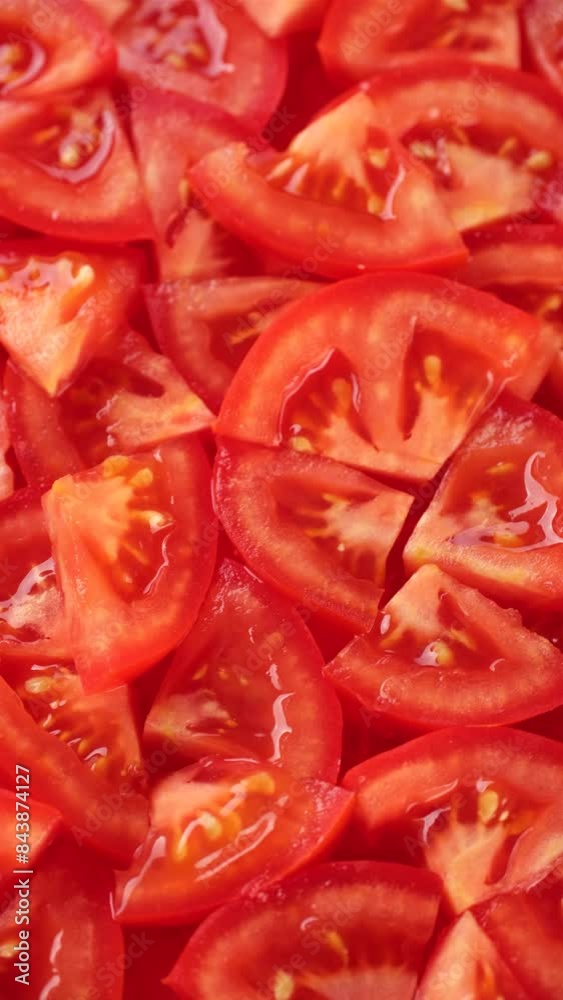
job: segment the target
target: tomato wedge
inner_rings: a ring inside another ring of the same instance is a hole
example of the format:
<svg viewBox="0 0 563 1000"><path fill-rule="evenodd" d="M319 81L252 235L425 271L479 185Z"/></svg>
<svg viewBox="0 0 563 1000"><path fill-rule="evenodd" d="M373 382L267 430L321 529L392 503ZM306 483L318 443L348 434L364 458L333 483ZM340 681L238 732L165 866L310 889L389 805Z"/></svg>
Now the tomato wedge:
<svg viewBox="0 0 563 1000"><path fill-rule="evenodd" d="M357 471L314 455L300 455L285 449L276 451L233 443L222 442L215 467L214 493L217 512L231 540L252 570L292 599L349 629L365 631L372 626L384 581L387 556L398 536L412 502L412 497L372 479Z"/></svg>
<svg viewBox="0 0 563 1000"><path fill-rule="evenodd" d="M54 97L49 103L0 101L0 214L20 225L58 237L99 242L114 242L117 234L122 242L152 237L152 227L132 153L110 96L105 90L92 90Z"/></svg>
<svg viewBox="0 0 563 1000"><path fill-rule="evenodd" d="M430 479L461 442L471 426L505 383L526 376L514 389L526 395L535 389L550 363L554 350L544 351L542 326L539 322L491 297L438 277L390 273L359 278L331 286L286 308L257 342L237 372L225 398L216 427L219 434L266 445L285 444L299 452L321 454L366 469L415 480Z"/></svg>
<svg viewBox="0 0 563 1000"><path fill-rule="evenodd" d="M432 934L440 902L440 881L407 867L369 862L339 862L315 867L260 894L260 899L246 899L229 905L207 918L195 933L166 981L183 1000L212 1000L227 996L232 1000L260 1000L267 995L274 997L310 996L344 1000L351 997L402 1000L413 995L429 938Z"/></svg>
<svg viewBox="0 0 563 1000"><path fill-rule="evenodd" d="M15 362L50 395L55 395L65 388L85 362L104 345L124 322L128 311L134 303L140 282L140 268L136 258L126 253L103 254L61 249L56 251L43 241L30 242L18 241L0 249L0 341Z"/></svg>
<svg viewBox="0 0 563 1000"><path fill-rule="evenodd" d="M73 657L86 691L105 690L125 682L162 658L183 639L196 619L212 575L218 538L209 495L209 468L200 444L186 439L167 442L151 452L109 458L93 469L57 480L43 501L64 600Z"/></svg>
<svg viewBox="0 0 563 1000"><path fill-rule="evenodd" d="M380 123L369 96L358 92L319 116L294 138L285 152L253 152L249 146L239 142L206 155L188 174L201 203L215 219L241 238L298 263L301 272L339 278L383 268L398 267L423 270L445 268L463 260L466 252L442 206L428 171L410 160L405 150Z"/></svg>
<svg viewBox="0 0 563 1000"><path fill-rule="evenodd" d="M431 171L442 203L452 221L461 232L501 219L514 218L526 223L563 219L563 104L557 94L538 77L496 65L483 66L458 56L432 54L406 57L372 77L368 90L380 128L389 130L407 148L413 163L422 163Z"/></svg>
<svg viewBox="0 0 563 1000"><path fill-rule="evenodd" d="M162 781L153 792L151 827L147 839L136 854L130 870L117 874L115 910L118 921L134 924L144 923L168 924L192 922L232 899L261 892L270 884L300 868L320 855L344 827L350 814L353 798L346 790L313 780L298 781L281 768L248 760L227 760L207 758L198 764L173 774Z"/></svg>
<svg viewBox="0 0 563 1000"><path fill-rule="evenodd" d="M41 855L57 835L61 821L60 813L31 797L27 785L17 783L18 796L13 790L0 788L0 890L13 889L14 875L14 867L34 867ZM30 848L21 857L21 863L17 863L20 856L17 852L17 846L24 843ZM22 783L30 777L21 770L15 771L15 775L19 775ZM18 839L17 835L28 833L28 838ZM0 914L5 906L1 905Z"/></svg>
<svg viewBox="0 0 563 1000"><path fill-rule="evenodd" d="M453 910L458 913L512 885L508 866L520 839L561 795L563 784L563 745L518 730L470 727L438 730L372 758L348 772L343 785L357 792L355 819L363 835L369 840L372 855L428 867L443 879L445 891ZM519 868L519 880L532 885L537 873L531 865L525 873Z"/></svg>
<svg viewBox="0 0 563 1000"><path fill-rule="evenodd" d="M334 783L338 776L342 746L342 723L340 705L330 685L322 677L323 661L319 650L298 612L240 565L225 560L199 617L187 640L178 649L145 724L145 739L150 745L170 739L188 760L210 755L261 759L284 766L297 779L313 777Z"/></svg>
<svg viewBox="0 0 563 1000"><path fill-rule="evenodd" d="M269 37L277 37L299 31L312 30L320 25L329 0L244 0L244 7L250 16Z"/></svg>
<svg viewBox="0 0 563 1000"><path fill-rule="evenodd" d="M32 776L32 793L35 798L57 810L81 847L90 846L105 854L117 864L127 864L136 848L146 835L147 819L147 803L130 778L117 781L114 775L81 760L78 752L36 723L4 679L0 677L0 775L3 782L13 787L16 764L28 768Z"/></svg>
<svg viewBox="0 0 563 1000"><path fill-rule="evenodd" d="M157 236L157 254L161 278L165 280L187 277L194 279L213 278L249 266L253 253L213 221L198 204L191 191L187 177L188 170L206 154L231 142L245 138L247 133L239 122L214 106L197 102L183 95L158 91L148 91L143 100L132 105L131 122L140 171Z"/></svg>
<svg viewBox="0 0 563 1000"><path fill-rule="evenodd" d="M241 8L241 4L225 4L215 0L193 0L189 5L180 0L139 0L120 21L115 32L120 52L119 60L121 72L134 84L144 84L147 89L170 90L218 106L244 121L248 129L258 129L265 125L283 93L287 72L287 52L283 42L268 39Z"/></svg>
<svg viewBox="0 0 563 1000"><path fill-rule="evenodd" d="M537 68L559 92L563 94L563 55L561 42L563 37L563 12L557 0L527 0L524 7L523 14L524 28L534 62Z"/></svg>
<svg viewBox="0 0 563 1000"><path fill-rule="evenodd" d="M24 950L14 951L14 946L21 942L21 930L29 931L29 938L22 943L27 944L29 983L33 997L51 1000L67 1000L81 996L103 1000L121 1000L123 987L123 936L121 928L113 921L110 907L111 873L92 853L86 854L69 840L60 842L52 847L31 879L29 900L31 904L29 925L25 925L17 915L18 899L0 915L0 985L4 1000L19 1000L23 994L22 982L15 982L14 976L21 973L14 965L18 958L23 962Z"/></svg>
<svg viewBox="0 0 563 1000"><path fill-rule="evenodd" d="M560 606L563 583L561 572L563 529L563 422L543 408L511 398L506 394L483 419L455 456L428 509L419 522L405 548L405 563L410 573L426 562L433 562L465 583L478 588L502 603L531 608Z"/></svg>
<svg viewBox="0 0 563 1000"><path fill-rule="evenodd" d="M449 1000L453 996L476 1000L490 1000L494 997L505 997L511 1000L529 1000L528 996L500 957L493 943L481 929L471 913L466 911L448 930L439 942L430 958L416 996L418 1000Z"/></svg>
<svg viewBox="0 0 563 1000"><path fill-rule="evenodd" d="M322 30L318 44L324 62L332 76L343 82L360 81L377 73L386 57L420 49L434 49L438 57L442 50L452 49L481 62L493 63L516 68L520 66L520 33L517 10L522 0L509 0L505 4L492 0L451 0L444 2L435 0L332 0Z"/></svg>
<svg viewBox="0 0 563 1000"><path fill-rule="evenodd" d="M339 688L355 697L370 714L392 719L408 729L433 729L458 725L508 724L521 721L558 707L563 699L563 655L546 639L524 628L517 612L501 608L475 590L459 583L435 566L426 565L416 572L382 610L370 635L357 637L327 666L325 673Z"/></svg>
<svg viewBox="0 0 563 1000"><path fill-rule="evenodd" d="M289 278L252 277L240 278L233 277L204 282L178 281L143 287L154 331L161 348L183 376L212 410L218 411L235 372L255 341L284 305L319 289L318 283Z"/></svg>
<svg viewBox="0 0 563 1000"><path fill-rule="evenodd" d="M117 54L114 42L102 19L82 0L66 0L60 9L50 11L40 0L3 0L0 16L0 98L15 97L22 100L33 99L44 99L55 93L98 81L114 73L117 62Z"/></svg>
<svg viewBox="0 0 563 1000"><path fill-rule="evenodd" d="M49 399L45 393L9 364L6 369L5 386L9 408L9 419L15 451L20 465L30 483L50 485L55 479L91 466L117 452L134 452L150 448L165 440L201 430L210 425L212 414L181 377L168 359L152 350L146 340L132 329L112 339L56 400Z"/></svg>

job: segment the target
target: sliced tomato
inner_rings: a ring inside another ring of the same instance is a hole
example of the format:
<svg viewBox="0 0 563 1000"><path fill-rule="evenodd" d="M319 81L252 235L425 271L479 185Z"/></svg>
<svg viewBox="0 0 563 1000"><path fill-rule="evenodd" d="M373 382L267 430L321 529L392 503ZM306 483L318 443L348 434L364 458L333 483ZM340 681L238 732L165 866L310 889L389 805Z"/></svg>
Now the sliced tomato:
<svg viewBox="0 0 563 1000"><path fill-rule="evenodd" d="M539 322L491 297L438 277L389 273L337 283L288 307L258 341L237 372L225 398L216 427L218 433L266 445L285 444L299 452L321 454L369 470L415 480L430 479L459 444L484 407L496 396L502 385L522 376L530 366L540 372L544 333ZM549 367L553 351L543 353L543 372Z"/></svg>
<svg viewBox="0 0 563 1000"><path fill-rule="evenodd" d="M432 934L440 902L440 881L402 866L363 862L341 862L317 866L260 894L259 898L232 903L210 917L196 930L167 981L183 1000L211 1000L228 995L231 1000L260 1000L265 997L328 997L340 1000L347 998L383 997L387 1000L402 1000L413 995L428 941Z"/></svg>
<svg viewBox="0 0 563 1000"><path fill-rule="evenodd" d="M14 471L8 459L7 454L11 446L11 437L8 419L8 408L6 400L0 396L0 502L12 495L14 488Z"/></svg>
<svg viewBox="0 0 563 1000"><path fill-rule="evenodd" d="M15 976L22 974L13 964L28 955L28 979L32 996L46 1000L65 1000L91 997L97 1000L121 1000L123 988L123 936L121 928L113 921L110 908L111 872L91 853L87 853L68 840L54 845L30 880L29 893L29 923L25 924L18 915L19 897L0 915L0 986L4 1000L18 1000L22 995L22 981L16 983ZM22 929L30 936L21 940ZM20 944L19 953L13 949Z"/></svg>
<svg viewBox="0 0 563 1000"><path fill-rule="evenodd" d="M105 690L125 682L162 658L183 639L196 619L212 575L218 539L209 495L209 468L200 444L184 439L166 443L149 453L111 457L93 469L57 480L43 500L64 600L73 657L87 692Z"/></svg>
<svg viewBox="0 0 563 1000"><path fill-rule="evenodd" d="M49 103L0 101L0 214L23 226L58 237L99 242L114 242L116 237L123 241L152 237L152 224L144 200L141 184L129 145L110 95L104 90L89 90L53 98Z"/></svg>
<svg viewBox="0 0 563 1000"><path fill-rule="evenodd" d="M302 276L315 274L338 278L383 268L400 267L419 270L444 268L464 259L466 252L445 212L428 171L410 162L405 150L380 123L370 98L360 91L318 117L292 140L286 152L253 152L249 146L239 142L206 155L188 174L201 203L213 217L243 239L298 263Z"/></svg>
<svg viewBox="0 0 563 1000"><path fill-rule="evenodd" d="M523 22L532 57L537 68L559 92L563 94L563 12L557 0L526 0L523 11Z"/></svg>
<svg viewBox="0 0 563 1000"><path fill-rule="evenodd" d="M493 1000L503 997L513 1000L530 1000L498 953L492 942L480 928L471 912L465 912L448 930L439 942L430 958L416 996L418 1000L449 1000L453 996L466 998L470 1000Z"/></svg>
<svg viewBox="0 0 563 1000"><path fill-rule="evenodd" d="M459 56L430 53L426 56L404 57L372 78L367 89L380 128L387 130L407 147L412 163L422 163L431 171L442 203L452 221L461 232L501 219L514 218L526 223L563 219L563 103L548 85L538 77L496 65L483 66Z"/></svg>
<svg viewBox="0 0 563 1000"><path fill-rule="evenodd" d="M155 286L145 286L144 292L154 331L163 352L171 359L178 370L212 410L218 411L234 373L254 342L277 314L281 307L318 289L317 283L288 278L252 277L239 279L235 277L203 282L182 281L168 282Z"/></svg>
<svg viewBox="0 0 563 1000"><path fill-rule="evenodd" d="M319 27L328 4L329 0L244 0L244 7L250 16L269 37L277 37L298 31L312 30Z"/></svg>
<svg viewBox="0 0 563 1000"><path fill-rule="evenodd" d="M29 867L33 869L39 858L57 834L61 823L61 816L56 810L33 799L26 783L30 775L16 769L12 781L12 789L16 780L17 793L0 787L0 891L13 888L15 868ZM17 850L19 844L26 844L28 849L20 855ZM17 836L28 833L22 838Z"/></svg>
<svg viewBox="0 0 563 1000"><path fill-rule="evenodd" d="M55 479L91 466L117 452L134 452L150 448L165 440L198 431L210 424L213 415L185 382L168 359L152 350L145 339L133 330L128 330L113 338L56 400L49 399L43 391L9 364L6 371L5 383L14 448L21 467L29 482L50 484Z"/></svg>
<svg viewBox="0 0 563 1000"><path fill-rule="evenodd" d="M238 4L227 4L211 0L140 0L118 24L115 35L119 43L121 72L134 84L143 84L148 89L170 90L220 107L244 121L248 128L257 129L265 125L283 93L287 72L287 52L283 42L268 39Z"/></svg>
<svg viewBox="0 0 563 1000"><path fill-rule="evenodd" d="M103 768L91 766L81 760L79 754L62 740L36 723L4 679L0 677L0 775L3 783L13 787L16 764L28 768L31 774L31 792L35 798L57 810L80 846L90 846L107 855L118 864L127 864L135 849L146 834L147 820L147 803L130 777L118 782L110 771L106 776Z"/></svg>
<svg viewBox="0 0 563 1000"><path fill-rule="evenodd" d="M518 612L501 608L475 590L459 583L435 566L426 565L416 572L382 610L370 635L357 637L326 668L326 674L336 685L354 696L370 714L394 720L410 729L432 729L458 725L510 724L556 708L563 700L563 655L546 639L524 628Z"/></svg>
<svg viewBox="0 0 563 1000"><path fill-rule="evenodd" d="M191 191L187 177L188 170L206 154L231 142L244 138L246 134L242 124L214 106L197 102L181 94L150 90L142 100L132 104L131 111L132 130L139 161L139 167L157 236L157 253L161 278L167 280L185 277L195 279L218 277L230 271L241 272L252 258L252 253L211 219L197 203Z"/></svg>
<svg viewBox="0 0 563 1000"><path fill-rule="evenodd" d="M320 51L330 73L341 82L360 81L377 73L385 59L392 55L422 49L444 50L452 49L481 62L493 63L516 68L520 66L520 31L517 12L522 0L405 0L332 0L324 22L319 42Z"/></svg>
<svg viewBox="0 0 563 1000"><path fill-rule="evenodd" d="M369 840L371 855L428 867L442 878L453 911L459 912L511 885L509 870L511 857L520 839L563 793L563 745L538 736L511 729L466 727L433 732L371 759L348 772L343 785L357 792L355 816L360 831ZM520 865L518 881L533 884L537 873L531 865L525 873Z"/></svg>
<svg viewBox="0 0 563 1000"><path fill-rule="evenodd" d="M65 388L81 366L109 340L122 325L139 289L140 271L137 259L125 253L101 254L63 249L55 251L43 242L17 241L0 249L0 341L15 362L50 395L55 395Z"/></svg>
<svg viewBox="0 0 563 1000"><path fill-rule="evenodd" d="M477 916L482 927L491 938L504 960L523 987L524 996L536 1000L557 1000L561 995L561 979L560 972L563 960L563 885L560 880L554 883L548 881L537 885L531 891L498 896L477 911Z"/></svg>
<svg viewBox="0 0 563 1000"><path fill-rule="evenodd" d="M232 899L262 892L269 884L303 867L321 854L344 827L351 812L353 797L345 790L314 780L298 780L277 766L249 760L227 760L209 757L164 779L153 791L150 832L128 871L117 873L115 908L117 920L131 924L147 923L172 924L192 922Z"/></svg>
<svg viewBox="0 0 563 1000"><path fill-rule="evenodd" d="M144 734L150 746L170 739L189 761L209 755L228 757L250 757L285 766L297 779L312 777L328 781L337 780L342 748L342 720L340 706L331 686L322 677L323 658L298 612L240 565L225 560L204 605L199 620L183 645L178 649L148 717Z"/></svg>
<svg viewBox="0 0 563 1000"><path fill-rule="evenodd" d="M502 603L530 607L559 607L563 593L561 571L563 556L563 421L535 405L522 402L505 395L483 419L455 456L428 509L419 522L405 548L405 563L410 573L423 563L432 562L462 581L478 588Z"/></svg>
<svg viewBox="0 0 563 1000"><path fill-rule="evenodd" d="M229 536L252 570L294 600L350 629L366 632L372 625L383 586L387 556L399 533L412 502L412 497L346 467L314 455L299 455L285 449L278 451L224 442L220 446L216 465L214 486L216 509Z"/></svg>
<svg viewBox="0 0 563 1000"><path fill-rule="evenodd" d="M66 0L60 9L50 11L40 0L3 0L0 16L0 98L13 97L20 99L44 99L55 93L98 81L114 73L117 62L116 48L112 37L101 18L83 0Z"/></svg>

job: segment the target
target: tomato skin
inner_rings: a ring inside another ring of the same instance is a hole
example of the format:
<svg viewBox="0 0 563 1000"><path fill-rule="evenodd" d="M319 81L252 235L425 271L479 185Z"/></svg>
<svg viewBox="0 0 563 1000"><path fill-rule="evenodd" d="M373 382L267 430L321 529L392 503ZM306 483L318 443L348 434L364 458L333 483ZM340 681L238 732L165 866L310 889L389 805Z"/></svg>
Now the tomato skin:
<svg viewBox="0 0 563 1000"><path fill-rule="evenodd" d="M297 778L314 778L334 783L338 777L342 747L342 716L339 702L330 685L322 680L323 658L298 612L240 565L227 560L222 565L197 622L185 642L179 646L145 724L144 737L149 745L158 745L170 738L187 760L211 755L259 757L286 768Z"/></svg>
<svg viewBox="0 0 563 1000"><path fill-rule="evenodd" d="M209 916L195 932L166 981L183 1000L208 1000L229 995L233 1000L255 1000L281 992L281 984L294 985L295 994L316 988L330 996L405 998L414 990L425 947L432 933L440 901L440 882L428 873L416 872L403 866L364 861L320 864L261 893L257 899L245 899L228 905ZM284 928L283 938L275 931L281 924Z"/></svg>
<svg viewBox="0 0 563 1000"><path fill-rule="evenodd" d="M0 214L13 222L52 236L101 243L114 243L117 231L122 242L153 237L153 229L130 146L109 93L103 90L91 90L69 95L54 96L49 102L0 102ZM89 129L98 129L96 150L76 166L65 166L65 158L81 154L74 152L75 140L66 148L58 147L58 160L52 154L44 163L37 158L37 146L33 146L33 135L46 134L45 130L64 125L69 141L75 131L68 117L69 105L81 124L87 117Z"/></svg>
<svg viewBox="0 0 563 1000"><path fill-rule="evenodd" d="M248 129L257 130L265 125L283 93L287 72L287 51L282 40L269 40L239 6L227 6L214 0L195 0L195 15L184 19L198 22L199 43L207 52L205 65L193 58L191 67L181 54L183 48L181 3L177 0L161 0L155 27L166 22L159 39L155 43L148 22L154 19L154 4L149 0L143 0L118 23L116 35L119 46L120 72L132 83L143 84L149 89L174 91L203 102L216 105L244 122ZM173 58L160 57L149 50L152 44L156 50L161 45Z"/></svg>
<svg viewBox="0 0 563 1000"><path fill-rule="evenodd" d="M399 532L413 499L406 494L392 489L356 471L314 455L299 455L284 449L272 451L223 440L220 446L214 472L214 498L218 514L229 536L252 570L291 599L348 629L368 630L372 625L382 588L386 558ZM321 547L324 536L343 547L334 551ZM370 571L361 571L363 555L369 560ZM378 524L378 535L368 529L375 519ZM318 504L318 516L310 510ZM323 510L328 496L328 511ZM339 511L344 520L339 524Z"/></svg>
<svg viewBox="0 0 563 1000"><path fill-rule="evenodd" d="M498 606L475 590L459 583L435 566L427 564L416 572L381 611L370 636L357 636L325 669L325 674L339 687L353 695L372 717L393 720L408 732L436 729L459 725L509 725L558 707L563 696L563 656L550 642L525 628L518 613Z"/></svg>
<svg viewBox="0 0 563 1000"><path fill-rule="evenodd" d="M117 920L126 924L178 924L195 922L213 909L236 898L257 895L271 883L303 867L324 852L345 827L353 805L353 796L340 788L312 780L298 781L280 767L250 760L230 760L209 757L164 779L153 793L150 831L144 844L137 851L130 870L117 874L114 908Z"/></svg>
<svg viewBox="0 0 563 1000"><path fill-rule="evenodd" d="M99 16L91 9L90 5L79 0L65 0L64 7L57 11L56 17L47 13L38 0L4 0L0 16L0 23L4 33L17 39L13 44L29 48L31 71L23 69L19 78L7 83L0 76L0 97L16 98L20 100L43 100L56 93L96 82L114 74L117 63L117 51L112 37Z"/></svg>

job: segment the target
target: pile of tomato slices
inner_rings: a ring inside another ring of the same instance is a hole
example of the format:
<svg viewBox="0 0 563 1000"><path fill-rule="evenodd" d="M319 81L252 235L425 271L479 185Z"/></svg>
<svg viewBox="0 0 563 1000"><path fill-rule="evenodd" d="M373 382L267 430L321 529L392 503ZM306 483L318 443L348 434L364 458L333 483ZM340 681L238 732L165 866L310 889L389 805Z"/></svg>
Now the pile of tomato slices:
<svg viewBox="0 0 563 1000"><path fill-rule="evenodd" d="M563 1000L563 7L554 0L3 0L0 11L0 997L84 1000Z"/></svg>

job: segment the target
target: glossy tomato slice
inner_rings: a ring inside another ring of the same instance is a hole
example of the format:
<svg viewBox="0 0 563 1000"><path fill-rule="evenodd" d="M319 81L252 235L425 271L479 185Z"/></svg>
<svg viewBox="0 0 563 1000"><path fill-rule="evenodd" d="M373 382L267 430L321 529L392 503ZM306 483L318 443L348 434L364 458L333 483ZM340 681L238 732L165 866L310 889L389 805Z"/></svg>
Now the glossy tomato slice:
<svg viewBox="0 0 563 1000"><path fill-rule="evenodd" d="M286 308L260 338L239 369L227 393L216 427L219 434L267 445L284 444L302 453L319 453L362 468L415 480L430 479L463 439L480 412L490 403L504 384L525 375L530 364L538 372L543 346L543 332L540 323L486 295L437 277L396 273L362 277L333 285ZM549 367L553 353L552 347L543 355L544 371Z"/></svg>
<svg viewBox="0 0 563 1000"><path fill-rule="evenodd" d="M297 31L313 30L319 27L328 4L329 0L244 0L244 7L250 16L266 34L272 37L277 37Z"/></svg>
<svg viewBox="0 0 563 1000"><path fill-rule="evenodd" d="M33 869L39 858L58 833L61 822L60 813L29 796L30 792L26 783L30 776L22 769L15 771L11 785L16 787L17 793L0 787L0 891L8 890L13 888L15 868L28 867ZM18 853L19 844L25 844L27 849L22 854ZM4 902L0 909L0 915L4 907Z"/></svg>
<svg viewBox="0 0 563 1000"><path fill-rule="evenodd" d="M370 853L376 857L388 857L431 869L441 877L452 909L458 913L512 885L509 868L512 855L525 835L561 795L563 784L563 745L541 737L511 729L459 727L431 733L374 757L348 772L343 785L357 792L355 818L359 829L370 844ZM530 864L528 871L518 870L518 882L532 884L538 874Z"/></svg>
<svg viewBox="0 0 563 1000"><path fill-rule="evenodd" d="M418 1000L449 1000L453 996L476 1000L492 1000L501 996L513 1000L529 1000L528 996L500 957L493 943L481 929L471 913L466 911L448 930L439 942L430 958L416 996Z"/></svg>
<svg viewBox="0 0 563 1000"><path fill-rule="evenodd" d="M13 97L20 99L43 99L55 93L94 82L113 74L117 61L115 44L102 19L91 9L90 5L79 0L66 0L60 9L50 11L40 0L3 0L0 16L0 98Z"/></svg>
<svg viewBox="0 0 563 1000"><path fill-rule="evenodd" d="M147 840L137 852L130 870L118 873L115 903L116 918L125 923L173 923L191 922L232 899L261 892L270 884L302 867L325 851L347 822L352 806L352 796L342 789L314 780L297 780L282 768L253 761L207 758L198 764L165 778L153 791L151 825Z"/></svg>
<svg viewBox="0 0 563 1000"><path fill-rule="evenodd" d="M285 766L294 777L337 781L342 747L342 723L340 705L332 687L322 677L323 661L319 650L297 611L240 565L225 560L197 622L184 644L178 649L145 724L145 737L150 746L170 739L188 760L205 756L250 757Z"/></svg>
<svg viewBox="0 0 563 1000"><path fill-rule="evenodd" d="M285 449L277 451L232 443L222 442L215 467L214 493L217 512L231 540L252 570L292 599L350 629L366 632L372 625L384 582L387 557L402 527L412 502L411 496L382 484L357 471L314 455L300 455Z"/></svg>
<svg viewBox="0 0 563 1000"><path fill-rule="evenodd" d="M18 953L13 949L21 940L21 930L28 931L30 938L22 943L28 943L30 996L52 1000L68 1000L72 997L94 997L98 1000L121 1000L123 993L123 933L112 918L110 906L111 873L92 853L81 850L68 839L53 846L30 881L30 921L26 926L17 915L18 899L0 915L0 986L4 1000L18 1000L22 995L24 985L13 978L19 971L14 965Z"/></svg>
<svg viewBox="0 0 563 1000"><path fill-rule="evenodd" d="M49 103L0 101L0 214L23 226L55 236L100 242L114 242L117 237L122 241L150 238L152 227L133 156L110 95L101 89L56 96Z"/></svg>
<svg viewBox="0 0 563 1000"><path fill-rule="evenodd" d="M422 163L432 172L442 203L453 223L461 232L500 219L515 218L525 223L559 220L563 217L563 189L561 183L563 165L563 104L557 94L538 77L500 66L481 66L461 56L430 54L399 59L397 64L379 72L370 82L368 90L380 128L388 130L407 147L413 162Z"/></svg>
<svg viewBox="0 0 563 1000"><path fill-rule="evenodd" d="M212 410L218 411L235 372L255 341L284 305L320 288L317 283L290 278L251 277L241 278L234 277L202 282L182 281L168 282L155 286L145 286L144 292L154 331L162 350L172 361L178 370Z"/></svg>
<svg viewBox="0 0 563 1000"><path fill-rule="evenodd" d="M563 700L563 655L546 639L524 628L519 613L500 607L473 589L461 584L435 566L426 565L416 572L382 610L370 635L357 637L326 668L326 674L339 688L355 697L370 714L391 719L410 729L432 729L457 725L511 724L556 708Z"/></svg>
<svg viewBox="0 0 563 1000"><path fill-rule="evenodd" d="M523 16L524 28L534 62L537 68L559 92L563 93L563 12L557 0L527 0L524 7Z"/></svg>
<svg viewBox="0 0 563 1000"><path fill-rule="evenodd" d="M15 451L21 468L30 483L51 485L53 480L96 464L111 454L144 450L168 439L199 431L210 424L212 415L203 402L191 390L167 358L151 349L147 341L133 330L125 330L111 340L58 398L53 400L13 366L7 365L5 380L8 414Z"/></svg>
<svg viewBox="0 0 563 1000"><path fill-rule="evenodd" d="M413 995L429 938L433 931L440 901L440 882L427 874L402 866L368 862L343 862L319 865L252 898L231 904L209 917L195 932L167 980L182 1000L211 1000L228 995L231 1000L260 1000L264 997L375 998L402 1000Z"/></svg>
<svg viewBox="0 0 563 1000"><path fill-rule="evenodd" d="M15 770L18 764L29 769L32 777L30 788L33 797L59 811L79 846L90 846L105 854L117 864L127 864L136 848L146 835L147 819L147 801L137 790L130 776L117 780L112 770L93 766L93 760L85 761L59 736L48 732L31 717L16 694L4 679L0 677L0 775L3 783L13 787Z"/></svg>
<svg viewBox="0 0 563 1000"><path fill-rule="evenodd" d="M87 691L106 690L132 678L162 658L183 639L194 622L210 582L215 559L217 537L209 490L209 467L200 445L187 439L177 439L144 454L111 457L93 469L57 480L43 501L64 600L73 658Z"/></svg>
<svg viewBox="0 0 563 1000"><path fill-rule="evenodd" d="M214 106L197 102L183 95L150 90L142 100L132 104L131 117L133 136L139 160L139 167L157 236L157 252L160 274L163 279L190 278L194 279L213 278L229 272L239 273L250 265L252 252L210 218L194 197L187 178L188 170L206 154L231 142L245 138L248 133L239 122Z"/></svg>
<svg viewBox="0 0 563 1000"><path fill-rule="evenodd" d="M455 456L428 509L419 522L405 548L405 562L409 572L426 562L434 562L460 580L483 591L501 602L530 607L559 607L563 593L561 571L563 528L563 421L535 405L522 402L505 395L482 420Z"/></svg>
<svg viewBox="0 0 563 1000"><path fill-rule="evenodd" d="M445 49L453 49L476 60L515 67L520 66L520 32L517 13L521 0L509 0L505 4L489 0L454 0L447 2L435 0L366 0L331 0L318 45L329 72L342 82L361 81L379 71L387 56L419 49L436 49L438 54Z"/></svg>
<svg viewBox="0 0 563 1000"><path fill-rule="evenodd" d="M122 325L139 289L140 269L136 258L125 253L100 254L51 248L45 241L17 241L0 249L0 341L15 362L50 395L55 395L66 387L79 368L111 338Z"/></svg>
<svg viewBox="0 0 563 1000"><path fill-rule="evenodd" d="M115 35L119 43L121 72L134 84L144 84L146 88L175 91L195 99L217 105L242 120L249 129L258 129L265 125L283 93L287 72L287 54L284 42L268 39L247 15L240 4L225 4L215 0L197 0L187 3L182 0L140 0L118 24Z"/></svg>
<svg viewBox="0 0 563 1000"><path fill-rule="evenodd" d="M189 178L201 201L213 217L243 239L299 264L299 273L339 278L383 268L402 267L421 270L443 268L463 260L466 252L440 202L428 171L411 162L403 147L380 124L372 103L364 93L357 93L315 119L292 140L286 152L253 152L249 146L240 142L208 154L190 171Z"/></svg>

